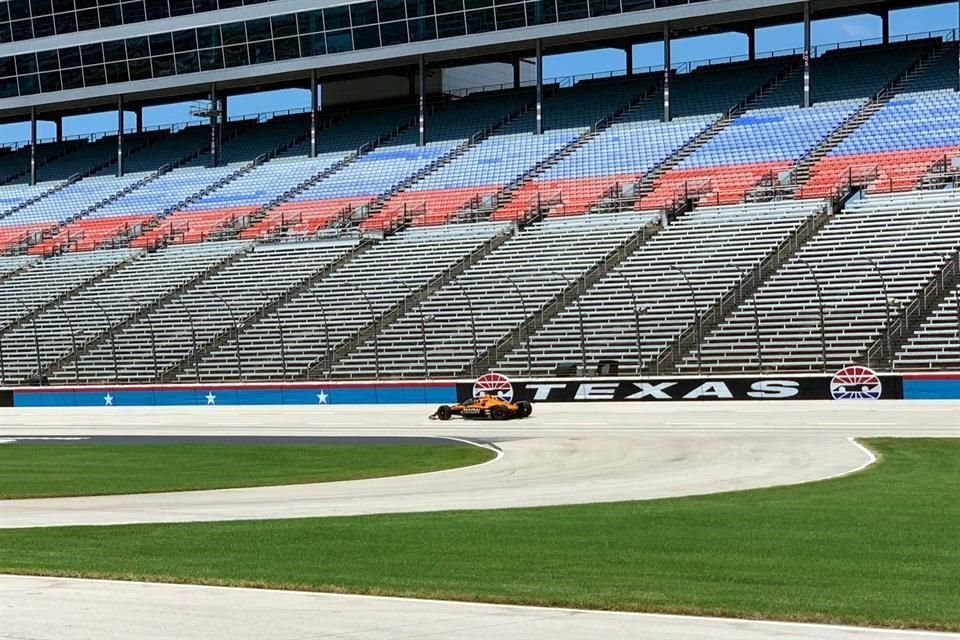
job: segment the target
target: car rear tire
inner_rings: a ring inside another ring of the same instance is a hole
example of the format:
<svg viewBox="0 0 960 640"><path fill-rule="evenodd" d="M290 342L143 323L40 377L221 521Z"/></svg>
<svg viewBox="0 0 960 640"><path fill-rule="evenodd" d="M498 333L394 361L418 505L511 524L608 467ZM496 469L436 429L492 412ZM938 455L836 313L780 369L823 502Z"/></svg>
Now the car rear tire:
<svg viewBox="0 0 960 640"><path fill-rule="evenodd" d="M450 419L452 416L452 410L450 406L446 405L442 405L437 408L436 415L437 419L445 421Z"/></svg>
<svg viewBox="0 0 960 640"><path fill-rule="evenodd" d="M508 409L502 406L498 405L491 408L490 412L492 419L497 420L506 420L509 416Z"/></svg>
<svg viewBox="0 0 960 640"><path fill-rule="evenodd" d="M529 417L532 413L532 404L527 401L519 401L517 405L519 412L519 417L524 418Z"/></svg>

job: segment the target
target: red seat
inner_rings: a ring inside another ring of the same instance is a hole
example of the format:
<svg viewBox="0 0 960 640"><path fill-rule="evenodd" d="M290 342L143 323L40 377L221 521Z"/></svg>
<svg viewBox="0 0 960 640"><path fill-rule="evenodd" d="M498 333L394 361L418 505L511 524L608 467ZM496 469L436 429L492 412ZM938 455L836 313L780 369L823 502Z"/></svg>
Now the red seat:
<svg viewBox="0 0 960 640"><path fill-rule="evenodd" d="M679 199L687 197L696 198L702 206L733 204L743 202L747 193L767 177L774 177L791 166L790 162L779 161L774 162L694 168L676 168L666 173L654 182L654 189L637 203L637 208L641 210L654 210L672 206Z"/></svg>
<svg viewBox="0 0 960 640"><path fill-rule="evenodd" d="M835 194L846 185L853 184L867 187L868 192L875 193L909 191L916 187L922 178L938 161L955 155L960 151L960 147L934 147L934 148L902 150L864 154L854 154L824 157L812 167L810 177L798 192L798 197L806 198L827 197Z"/></svg>

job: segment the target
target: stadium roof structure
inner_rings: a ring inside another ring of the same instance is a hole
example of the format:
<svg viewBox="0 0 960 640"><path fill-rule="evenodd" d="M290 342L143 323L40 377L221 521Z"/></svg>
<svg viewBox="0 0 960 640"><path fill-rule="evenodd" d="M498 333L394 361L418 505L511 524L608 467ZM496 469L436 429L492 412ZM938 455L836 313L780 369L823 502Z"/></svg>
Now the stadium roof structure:
<svg viewBox="0 0 960 640"><path fill-rule="evenodd" d="M207 97L214 93L242 93L280 87L310 87L313 82L353 77L392 74L415 77L421 67L461 66L472 62L515 61L521 57L605 47L629 48L634 44L722 32L752 33L759 27L866 13L885 16L890 10L939 3L932 0L374 0L344 4L343 0L262 0L231 8L213 8L241 4L239 0L209 0L195 7L188 1L115 3L76 0L73 10L54 13L63 2L32 3L27 0L12 0L0 8L0 123L71 115L113 108L121 97L128 108ZM30 6L50 6L49 14L30 15Z"/></svg>

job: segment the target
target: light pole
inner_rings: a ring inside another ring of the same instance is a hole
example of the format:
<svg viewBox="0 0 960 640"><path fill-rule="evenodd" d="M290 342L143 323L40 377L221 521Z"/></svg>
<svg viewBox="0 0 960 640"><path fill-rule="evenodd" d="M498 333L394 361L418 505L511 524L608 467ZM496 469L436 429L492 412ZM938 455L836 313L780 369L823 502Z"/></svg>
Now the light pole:
<svg viewBox="0 0 960 640"><path fill-rule="evenodd" d="M75 355L74 370L74 381L76 385L79 385L79 365L76 335L71 317L65 311L59 303L55 308L65 319L70 333L72 350Z"/></svg>
<svg viewBox="0 0 960 640"><path fill-rule="evenodd" d="M321 318L323 323L325 336L325 376L328 381L331 377L332 365L332 360L331 345L329 327L326 311L324 306L316 292L311 289L306 289L305 292L310 294L320 309Z"/></svg>
<svg viewBox="0 0 960 640"><path fill-rule="evenodd" d="M634 287L625 274L621 270L612 272L619 276L626 286L631 298L634 317L634 322L636 345L638 352L637 366L639 375L643 376L643 362L642 345L640 317L641 311Z"/></svg>
<svg viewBox="0 0 960 640"><path fill-rule="evenodd" d="M479 355L478 338L474 309L471 301L470 296L459 279L454 279L450 283L457 287L461 293L463 301L467 304L471 324L473 347L473 353L470 364L471 377L476 377L476 361Z"/></svg>
<svg viewBox="0 0 960 640"><path fill-rule="evenodd" d="M807 261L797 256L796 261L804 267L809 273L815 285L819 309L819 315L822 369L825 374L828 370L826 330L825 325L825 311L823 297L823 289L815 271Z"/></svg>
<svg viewBox="0 0 960 640"><path fill-rule="evenodd" d="M422 343L422 356L425 379L430 380L430 373L428 355L427 340L425 326L425 320L421 302L416 293L410 285L401 281L394 281L399 285L407 289L411 296L415 298L420 322L421 337Z"/></svg>
<svg viewBox="0 0 960 640"><path fill-rule="evenodd" d="M193 346L195 374L195 381L199 386L201 377L196 329L193 316L183 299L179 297L173 300L180 305L184 310L187 316L189 324Z"/></svg>
<svg viewBox="0 0 960 640"><path fill-rule="evenodd" d="M379 381L381 376L380 365L379 340L379 329L377 315L369 298L365 292L359 287L355 287L357 292L361 295L366 304L371 317L373 329L374 359L375 357L375 380Z"/></svg>
<svg viewBox="0 0 960 640"><path fill-rule="evenodd" d="M588 376L587 357L587 350L583 312L578 295L575 292L574 303L578 313L581 350L581 360L584 378ZM568 289L574 289L575 285L574 281L567 276L559 272L554 272L555 275L563 279L568 285Z"/></svg>
<svg viewBox="0 0 960 640"><path fill-rule="evenodd" d="M524 315L524 322L531 318L523 295L521 289L513 278L505 275L504 279L511 284L520 302ZM526 333L525 346L527 366L527 378L532 377L532 370L531 335L528 327Z"/></svg>
<svg viewBox="0 0 960 640"><path fill-rule="evenodd" d="M107 327L106 331L110 341L114 372L114 382L115 384L119 382L119 367L117 359L117 353L114 335L112 329L112 320L109 315L101 304L95 300L91 298L90 302L96 306L100 310L107 322ZM79 367L79 360L74 364Z"/></svg>
<svg viewBox="0 0 960 640"><path fill-rule="evenodd" d="M280 349L282 373L282 381L286 381L288 377L288 371L285 340L285 333L283 327L282 308L283 298L281 297L275 309L275 315L277 323L278 334L280 343ZM270 302L267 299L267 304Z"/></svg>
<svg viewBox="0 0 960 640"><path fill-rule="evenodd" d="M241 328L233 309L224 298L215 292L211 291L210 294L218 300L227 310L235 332L235 356L238 372L238 379L241 383L244 378L243 374L240 341L240 330Z"/></svg>
<svg viewBox="0 0 960 640"><path fill-rule="evenodd" d="M138 311L147 322L150 333L151 347L151 351L154 373L154 382L159 384L160 380L159 368L157 360L156 341L155 329L152 320L146 307L140 301L133 298L126 298L138 306Z"/></svg>
<svg viewBox="0 0 960 640"><path fill-rule="evenodd" d="M763 358L761 332L761 328L758 308L757 303L757 296L755 292L753 299L752 306L756 344L756 352L758 363L758 374L763 375ZM749 269L739 268L743 277L743 282L751 274ZM741 296L741 304L743 301L742 294ZM742 282L741 287L742 290Z"/></svg>
<svg viewBox="0 0 960 640"><path fill-rule="evenodd" d="M685 270L676 265L669 265L669 268L678 273L681 277L689 290L694 307L695 321L697 356L697 369L698 375L702 375L702 322L698 299L693 285ZM680 354L677 353L678 359Z"/></svg>
<svg viewBox="0 0 960 640"><path fill-rule="evenodd" d="M888 286L886 279L878 265L872 258L862 256L862 260L870 265L876 273L880 280L885 302L886 325L885 338L886 348L889 371L893 373L894 367L894 357L892 347L892 337L891 333L892 327L892 309Z"/></svg>
<svg viewBox="0 0 960 640"><path fill-rule="evenodd" d="M11 325L7 324L0 331L0 385L5 385L6 382L5 377L5 369L3 353L3 335L9 327Z"/></svg>
<svg viewBox="0 0 960 640"><path fill-rule="evenodd" d="M36 374L38 378L38 383L40 383L39 377L40 378L42 371L41 358L40 351L39 336L36 325L35 318L31 317L31 324L34 341L36 362ZM24 317L30 316L31 310L20 300L13 300L18 304L26 311L26 315Z"/></svg>

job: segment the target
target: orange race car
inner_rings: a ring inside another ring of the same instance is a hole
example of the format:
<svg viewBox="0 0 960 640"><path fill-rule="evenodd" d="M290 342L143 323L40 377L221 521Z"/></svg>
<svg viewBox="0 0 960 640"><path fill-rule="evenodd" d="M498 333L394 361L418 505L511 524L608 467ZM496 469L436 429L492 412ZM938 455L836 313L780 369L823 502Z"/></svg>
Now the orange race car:
<svg viewBox="0 0 960 640"><path fill-rule="evenodd" d="M524 418L529 417L532 413L532 403L525 401L513 403L492 395L482 395L478 397L469 399L461 403L453 405L442 405L438 407L435 413L431 415L430 419L448 420L453 416L458 415L466 419L483 419L502 420Z"/></svg>

